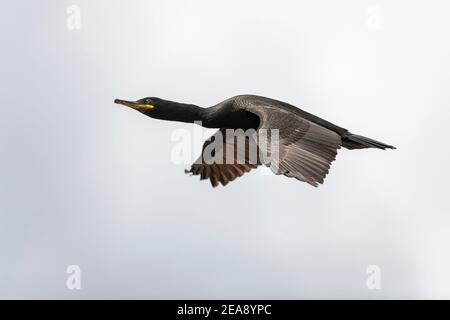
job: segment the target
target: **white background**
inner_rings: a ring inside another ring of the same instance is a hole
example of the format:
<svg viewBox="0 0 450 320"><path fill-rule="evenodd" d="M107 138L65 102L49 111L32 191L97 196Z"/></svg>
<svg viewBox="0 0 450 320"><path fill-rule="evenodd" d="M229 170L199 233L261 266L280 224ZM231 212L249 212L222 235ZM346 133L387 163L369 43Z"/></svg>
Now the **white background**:
<svg viewBox="0 0 450 320"><path fill-rule="evenodd" d="M448 167L450 157L447 128L450 112L450 5L448 1L98 1L27 1L1 1L0 6L0 32L2 41L0 53L0 298L446 298L450 298L450 277ZM341 150L323 186L317 188L283 177L251 173L220 189L182 173L189 165L176 165L170 160L172 131L181 128L192 129L192 125L158 121L112 103L114 98L135 99L150 95L207 107L236 94L259 94L288 102L355 132L399 147L394 151L366 150ZM66 267L75 264L82 268L82 290L66 289ZM371 264L381 267L382 290L367 290L367 267ZM73 3L81 8L81 30L68 30L66 8Z"/></svg>

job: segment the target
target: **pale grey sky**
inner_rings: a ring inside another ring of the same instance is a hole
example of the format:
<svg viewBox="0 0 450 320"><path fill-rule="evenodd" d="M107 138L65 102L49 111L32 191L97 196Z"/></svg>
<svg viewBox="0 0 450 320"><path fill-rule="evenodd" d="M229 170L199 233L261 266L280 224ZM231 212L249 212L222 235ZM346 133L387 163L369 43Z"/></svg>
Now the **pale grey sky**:
<svg viewBox="0 0 450 320"><path fill-rule="evenodd" d="M0 298L450 298L450 218L446 166L450 159L447 128L450 114L450 42L449 1L224 1L0 1L1 67L0 108ZM287 178L251 173L224 188L212 189L209 184L184 174L185 166L170 162L172 131L193 125L157 121L113 104L114 98L135 99L150 95L208 107L230 96L245 93L259 94L286 101L360 134L398 146L396 151L363 150L357 151L341 150L323 186L316 188ZM66 267L79 264L82 272L82 290L66 289ZM382 290L367 290L367 266L378 265L381 269ZM81 10L81 30L67 30L67 6L76 4Z"/></svg>

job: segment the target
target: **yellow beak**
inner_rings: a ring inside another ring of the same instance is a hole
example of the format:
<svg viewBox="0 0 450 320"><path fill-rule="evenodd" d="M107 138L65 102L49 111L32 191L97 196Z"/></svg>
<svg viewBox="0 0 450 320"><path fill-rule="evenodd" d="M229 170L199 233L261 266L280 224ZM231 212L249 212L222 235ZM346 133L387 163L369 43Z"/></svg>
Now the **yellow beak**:
<svg viewBox="0 0 450 320"><path fill-rule="evenodd" d="M145 104L140 104L136 102L132 101L128 101L119 99L115 99L114 102L114 103L123 105L136 110L139 111L144 111L154 109L154 107L153 105Z"/></svg>

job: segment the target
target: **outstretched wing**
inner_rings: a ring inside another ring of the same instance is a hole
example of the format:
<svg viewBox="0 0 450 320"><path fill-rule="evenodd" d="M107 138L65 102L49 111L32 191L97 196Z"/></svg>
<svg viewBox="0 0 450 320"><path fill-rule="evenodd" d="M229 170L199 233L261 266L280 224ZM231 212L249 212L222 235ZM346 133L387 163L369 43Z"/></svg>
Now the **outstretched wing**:
<svg viewBox="0 0 450 320"><path fill-rule="evenodd" d="M256 142L248 135L240 135L239 132L235 132L231 135L227 135L226 129L220 129L203 144L202 153L189 170L184 171L193 175L199 175L201 180L209 179L213 187L218 186L220 182L224 186L230 182L250 171L255 168L260 164Z"/></svg>
<svg viewBox="0 0 450 320"><path fill-rule="evenodd" d="M331 163L335 158L337 154L337 150L341 147L341 138L337 133L308 120L286 108L277 101L268 98L253 96L247 96L240 99L236 99L235 103L240 107L259 116L260 120L260 125L258 131L262 129L268 130L277 129L279 138L278 145L278 153L276 157L264 158L263 163L271 168L275 174L289 176L308 183L316 187L320 184L324 182L324 178L328 174ZM272 141L268 141L269 147L274 145Z"/></svg>

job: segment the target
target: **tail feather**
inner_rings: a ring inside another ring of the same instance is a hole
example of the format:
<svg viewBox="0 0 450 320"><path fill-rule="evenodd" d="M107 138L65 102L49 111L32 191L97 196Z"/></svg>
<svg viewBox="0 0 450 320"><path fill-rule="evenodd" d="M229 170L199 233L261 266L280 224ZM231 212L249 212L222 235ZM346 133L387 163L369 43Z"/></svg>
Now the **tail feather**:
<svg viewBox="0 0 450 320"><path fill-rule="evenodd" d="M348 133L342 137L342 146L348 149L353 149L372 148L376 148L385 150L386 149L396 149L395 147L366 137L350 133Z"/></svg>

